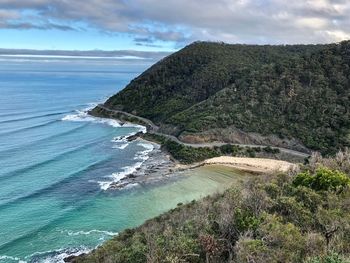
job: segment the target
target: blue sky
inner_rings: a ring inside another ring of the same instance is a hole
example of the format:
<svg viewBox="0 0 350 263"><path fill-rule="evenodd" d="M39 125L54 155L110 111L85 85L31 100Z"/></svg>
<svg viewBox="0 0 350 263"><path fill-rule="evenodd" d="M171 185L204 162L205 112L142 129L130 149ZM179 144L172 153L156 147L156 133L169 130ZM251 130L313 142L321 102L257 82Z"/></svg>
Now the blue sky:
<svg viewBox="0 0 350 263"><path fill-rule="evenodd" d="M222 41L230 43L269 44L321 43L339 42L350 38L350 0L295 0L291 1L279 0L131 0L0 0L0 48L39 49L68 50L128 50L151 51L174 51L196 40Z"/></svg>

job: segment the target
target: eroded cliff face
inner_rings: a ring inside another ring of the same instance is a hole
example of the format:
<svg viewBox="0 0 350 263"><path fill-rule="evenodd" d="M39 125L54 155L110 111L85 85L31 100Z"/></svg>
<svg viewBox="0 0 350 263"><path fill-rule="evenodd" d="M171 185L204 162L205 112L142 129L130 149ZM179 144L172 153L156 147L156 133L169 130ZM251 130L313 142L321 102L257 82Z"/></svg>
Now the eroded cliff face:
<svg viewBox="0 0 350 263"><path fill-rule="evenodd" d="M282 139L275 135L271 135L265 136L257 133L253 133L245 132L232 126L224 129L211 129L203 132L197 133L192 133L184 132L179 135L179 139L184 142L189 143L200 143L211 142L215 141L229 143L251 145L267 145L285 148L302 152L307 153L312 152L299 141L295 139Z"/></svg>

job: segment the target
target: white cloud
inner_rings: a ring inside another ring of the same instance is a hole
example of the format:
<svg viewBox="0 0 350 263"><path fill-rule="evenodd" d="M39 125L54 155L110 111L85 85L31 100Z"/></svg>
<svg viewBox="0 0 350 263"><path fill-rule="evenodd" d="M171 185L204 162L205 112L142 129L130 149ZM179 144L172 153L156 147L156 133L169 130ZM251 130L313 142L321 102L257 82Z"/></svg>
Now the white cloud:
<svg viewBox="0 0 350 263"><path fill-rule="evenodd" d="M230 42L259 43L322 43L349 39L350 31L350 1L344 0L295 0L291 1L279 0L169 0L74 0L0 0L0 24L4 27L14 25L13 21L25 25L45 29L44 23L52 23L57 29L61 26L67 30L77 22L110 33L126 33L132 35L137 40L148 44L155 40L169 41L182 44L195 40L214 40ZM28 17L25 11L35 12L35 16ZM22 14L20 18L15 16L6 15L7 11L13 14Z"/></svg>
<svg viewBox="0 0 350 263"><path fill-rule="evenodd" d="M302 28L319 29L319 30L327 27L328 22L326 19L318 18L313 18L309 17L311 18L300 18L296 20L296 25Z"/></svg>
<svg viewBox="0 0 350 263"><path fill-rule="evenodd" d="M350 39L350 34L347 32L346 32L339 30L333 31L329 31L325 30L327 31L321 31L321 34L323 34L325 39L331 39L331 41L337 42L341 41L345 39Z"/></svg>

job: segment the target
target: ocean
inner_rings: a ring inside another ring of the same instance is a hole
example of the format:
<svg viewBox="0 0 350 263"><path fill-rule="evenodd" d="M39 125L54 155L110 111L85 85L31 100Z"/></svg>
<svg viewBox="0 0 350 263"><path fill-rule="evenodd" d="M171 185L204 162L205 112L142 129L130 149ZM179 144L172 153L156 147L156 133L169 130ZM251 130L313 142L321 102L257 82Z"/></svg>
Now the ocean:
<svg viewBox="0 0 350 263"><path fill-rule="evenodd" d="M129 59L45 58L16 57L12 58L0 57L0 262L63 262L64 257L89 251L112 237L125 228L137 226L146 220L174 207L181 202L186 202L214 192L227 183L227 175L221 174L213 177L214 172L209 173L194 171L189 175L181 175L174 179L168 179L156 184L133 184L121 190L106 190L111 183L136 170L148 157L153 148L152 144L138 141L128 142L119 138L141 131L143 127L128 125L120 126L117 121L91 117L87 115L86 110L103 101L121 89L131 80L152 64L154 61Z"/></svg>

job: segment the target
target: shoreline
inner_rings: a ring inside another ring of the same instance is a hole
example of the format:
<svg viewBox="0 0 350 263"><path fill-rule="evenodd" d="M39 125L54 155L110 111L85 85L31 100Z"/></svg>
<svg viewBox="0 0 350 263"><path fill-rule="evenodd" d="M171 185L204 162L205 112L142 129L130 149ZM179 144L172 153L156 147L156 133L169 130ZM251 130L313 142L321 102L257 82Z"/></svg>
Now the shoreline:
<svg viewBox="0 0 350 263"><path fill-rule="evenodd" d="M277 172L287 172L298 168L298 164L280 160L274 159L250 157L244 157L222 156L207 159L203 161L190 164L182 164L173 159L172 157L161 149L160 145L154 142L146 140L142 138L136 138L137 141L148 143L153 145L153 149L147 154L148 158L135 172L128 174L117 182L113 182L106 190L120 190L127 189L131 186L141 184L145 184L157 182L165 180L169 178L178 176L178 172L185 172L197 168L205 166L212 166L219 165L233 168L239 171L246 172L250 174L261 174Z"/></svg>
<svg viewBox="0 0 350 263"><path fill-rule="evenodd" d="M216 157L208 159L204 161L204 165L211 165L218 164L226 166L232 167L239 170L257 173L285 172L287 172L292 169L294 169L299 165L285 161L272 159L262 158L237 157L225 156L219 156L221 157Z"/></svg>
<svg viewBox="0 0 350 263"><path fill-rule="evenodd" d="M104 118L117 120L121 123L128 123L142 126L146 128L147 133L162 136L173 141L183 145L190 146L195 148L202 147L210 147L221 146L227 144L243 147L253 148L258 147L269 147L274 149L278 149L282 153L288 156L289 159L293 159L296 158L300 160L306 158L310 157L312 151L306 148L302 150L296 149L292 147L284 148L283 146L272 144L267 144L241 143L225 141L222 140L218 141L205 142L197 143L186 142L173 135L167 133L161 132L161 127L157 125L150 120L131 113L119 110L110 109L103 104L97 104L96 107L88 111L88 114L95 117L100 117Z"/></svg>
<svg viewBox="0 0 350 263"><path fill-rule="evenodd" d="M146 154L147 158L135 171L125 175L124 177L117 181L110 184L110 186L105 190L112 190L110 191L128 189L130 186L154 182L166 179L176 171L174 171L176 163L171 160L171 157L161 150L161 148L159 144L139 138L132 141L137 141L141 143L149 144L153 146L153 149Z"/></svg>
<svg viewBox="0 0 350 263"><path fill-rule="evenodd" d="M161 149L161 144L141 138L135 134L124 138L129 141L137 141L153 145L153 149L147 153L148 158L142 164L135 172L127 175L118 181L113 183L108 187L107 191L112 191L128 189L131 185L131 187L136 184L149 184L157 182L165 181L170 178L174 178L184 172L205 166L214 167L218 165L232 168L240 172L248 173L244 176L255 175L259 175L276 171L285 172L298 166L290 162L273 159L241 157L223 156L206 159L203 161L191 164L181 164L172 158L168 153ZM90 251L79 254L68 255L64 258L64 262L69 262L82 255L91 253L94 249L91 249ZM124 122L124 124L134 124L130 122Z"/></svg>
<svg viewBox="0 0 350 263"><path fill-rule="evenodd" d="M135 123L125 120L121 120L111 117L104 117L101 118L116 120L122 125L120 126L129 125L137 127L141 126L145 129L134 134L125 137L124 139L130 142L137 141L152 145L153 149L147 153L147 159L134 171L129 174L127 174L119 180L111 183L105 190L110 191L121 190L128 189L136 185L152 183L165 180L168 178L177 176L179 172L183 172L189 170L204 166L219 165L233 168L239 171L246 172L252 174L260 174L276 172L286 172L297 168L298 164L287 161L276 159L261 157L237 157L224 155L189 164L182 164L171 156L171 155L162 149L161 145L157 142L143 138L141 134L147 133L147 127L142 125L139 123ZM87 114L97 118L89 111Z"/></svg>

